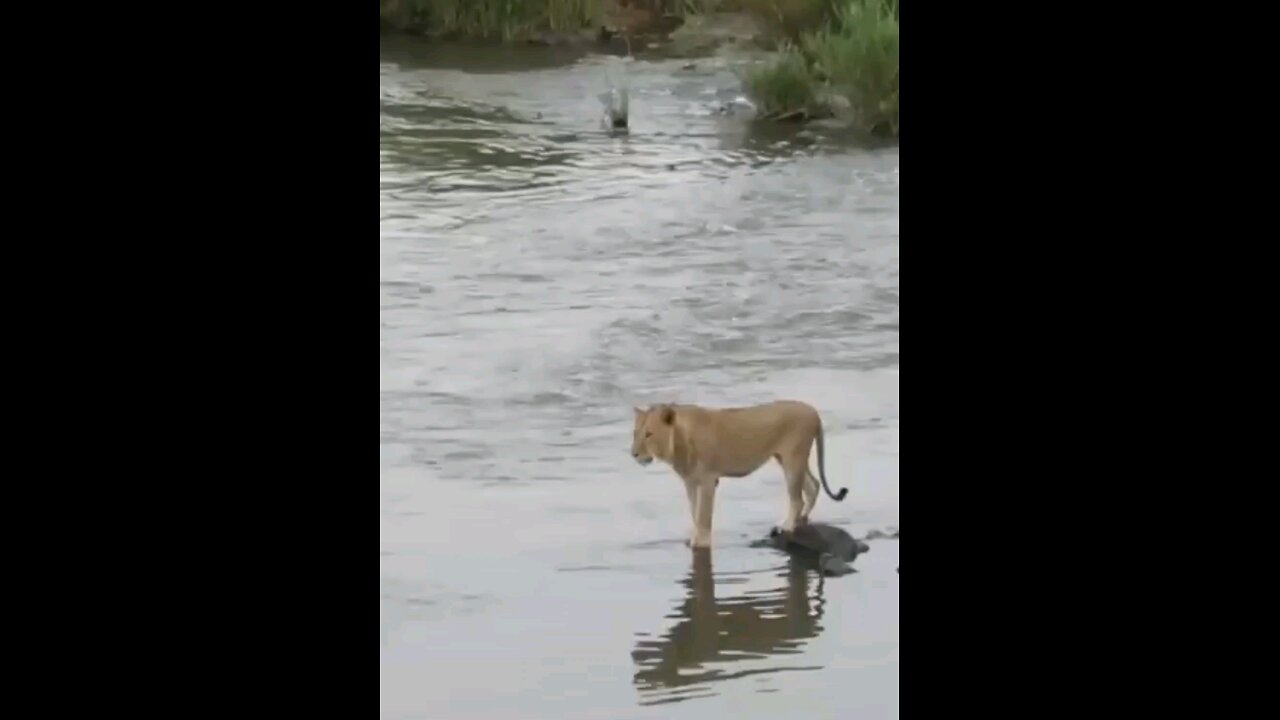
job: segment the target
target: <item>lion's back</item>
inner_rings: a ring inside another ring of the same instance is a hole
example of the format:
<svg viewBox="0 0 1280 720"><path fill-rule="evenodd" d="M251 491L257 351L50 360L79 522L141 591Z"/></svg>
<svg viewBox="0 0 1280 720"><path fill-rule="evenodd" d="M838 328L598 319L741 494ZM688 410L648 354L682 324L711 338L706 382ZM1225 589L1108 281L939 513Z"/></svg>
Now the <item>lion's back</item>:
<svg viewBox="0 0 1280 720"><path fill-rule="evenodd" d="M807 403L793 400L781 400L755 406L717 409L693 408L685 415L687 429L697 456L706 465L727 470L729 475L747 472L765 462L778 452L812 439L820 426L820 419L815 409Z"/></svg>

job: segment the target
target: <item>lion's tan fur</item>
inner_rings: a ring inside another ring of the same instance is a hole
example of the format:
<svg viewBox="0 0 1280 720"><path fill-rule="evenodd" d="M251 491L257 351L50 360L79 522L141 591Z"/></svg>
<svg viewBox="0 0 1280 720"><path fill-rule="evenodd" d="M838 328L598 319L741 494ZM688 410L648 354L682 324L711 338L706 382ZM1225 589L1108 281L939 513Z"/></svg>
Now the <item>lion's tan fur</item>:
<svg viewBox="0 0 1280 720"><path fill-rule="evenodd" d="M732 408L711 408L685 404L661 404L642 410L636 407L632 454L639 463L646 465L655 458L671 466L685 483L694 527L692 544L696 547L710 547L714 496L720 478L740 478L755 472L772 458L778 460L784 471L790 506L781 527L789 531L806 522L816 502L819 489L818 481L809 470L808 461L811 449L817 442L819 473L825 478L823 463L823 427L817 411L807 403L785 400L755 406Z"/></svg>

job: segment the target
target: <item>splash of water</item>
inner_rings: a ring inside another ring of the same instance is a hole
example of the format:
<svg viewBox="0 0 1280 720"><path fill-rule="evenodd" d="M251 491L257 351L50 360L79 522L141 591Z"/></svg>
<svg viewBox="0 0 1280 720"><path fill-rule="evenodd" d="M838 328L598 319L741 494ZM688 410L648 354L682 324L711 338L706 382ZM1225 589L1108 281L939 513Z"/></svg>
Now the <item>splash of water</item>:
<svg viewBox="0 0 1280 720"><path fill-rule="evenodd" d="M617 71L606 71L606 80L609 88L598 96L604 107L603 123L606 130L613 132L626 132L629 128L629 89L625 81L619 81Z"/></svg>

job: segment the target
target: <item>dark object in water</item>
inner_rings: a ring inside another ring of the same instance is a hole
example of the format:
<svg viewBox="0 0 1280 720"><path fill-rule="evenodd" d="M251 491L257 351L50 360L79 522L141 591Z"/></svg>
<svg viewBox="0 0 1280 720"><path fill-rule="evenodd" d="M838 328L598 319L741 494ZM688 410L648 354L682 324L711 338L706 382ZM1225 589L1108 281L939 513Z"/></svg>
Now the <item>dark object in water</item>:
<svg viewBox="0 0 1280 720"><path fill-rule="evenodd" d="M611 87L605 92L600 94L599 98L605 107L604 120L604 128L614 131L628 130L629 104L629 93L626 88Z"/></svg>
<svg viewBox="0 0 1280 720"><path fill-rule="evenodd" d="M809 561L813 567L824 575L837 576L855 572L851 564L859 554L867 552L871 549L866 543L853 537L841 528L823 523L807 523L796 528L794 532L788 533L776 527L771 529L767 538L751 543L757 547L771 547L788 553L797 558Z"/></svg>

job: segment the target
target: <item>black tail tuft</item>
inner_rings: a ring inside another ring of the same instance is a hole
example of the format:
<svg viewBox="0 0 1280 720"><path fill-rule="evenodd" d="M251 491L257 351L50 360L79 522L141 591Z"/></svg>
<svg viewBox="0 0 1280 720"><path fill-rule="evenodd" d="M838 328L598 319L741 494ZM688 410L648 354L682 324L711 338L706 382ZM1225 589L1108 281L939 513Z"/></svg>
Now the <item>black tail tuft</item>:
<svg viewBox="0 0 1280 720"><path fill-rule="evenodd" d="M836 494L834 499L837 501L842 501L846 497L848 490L847 488L841 488Z"/></svg>

